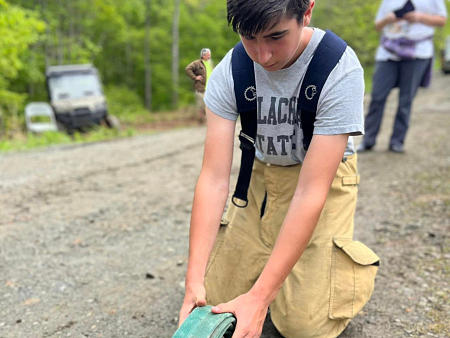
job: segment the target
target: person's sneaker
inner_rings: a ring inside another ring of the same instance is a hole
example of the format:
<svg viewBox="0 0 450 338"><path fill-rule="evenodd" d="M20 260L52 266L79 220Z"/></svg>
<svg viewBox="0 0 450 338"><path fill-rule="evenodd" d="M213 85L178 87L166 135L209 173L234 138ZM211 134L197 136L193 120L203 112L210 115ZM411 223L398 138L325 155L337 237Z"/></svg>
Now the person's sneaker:
<svg viewBox="0 0 450 338"><path fill-rule="evenodd" d="M363 143L360 143L357 148L357 150L356 148L357 153L361 153L371 151L373 147L374 146L369 146Z"/></svg>
<svg viewBox="0 0 450 338"><path fill-rule="evenodd" d="M389 147L389 151L396 153L403 153L405 152L403 146L404 145L393 144L395 145L390 145Z"/></svg>

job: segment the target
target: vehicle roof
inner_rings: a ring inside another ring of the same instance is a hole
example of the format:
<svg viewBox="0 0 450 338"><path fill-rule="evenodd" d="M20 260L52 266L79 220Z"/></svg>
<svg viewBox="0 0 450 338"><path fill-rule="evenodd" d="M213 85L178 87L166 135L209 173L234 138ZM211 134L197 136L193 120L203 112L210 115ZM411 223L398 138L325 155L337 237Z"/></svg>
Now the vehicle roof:
<svg viewBox="0 0 450 338"><path fill-rule="evenodd" d="M51 66L47 67L46 72L46 76L49 77L56 75L60 75L64 73L78 73L82 72L91 73L97 73L97 71L95 67L91 64L79 64L77 65L65 65Z"/></svg>

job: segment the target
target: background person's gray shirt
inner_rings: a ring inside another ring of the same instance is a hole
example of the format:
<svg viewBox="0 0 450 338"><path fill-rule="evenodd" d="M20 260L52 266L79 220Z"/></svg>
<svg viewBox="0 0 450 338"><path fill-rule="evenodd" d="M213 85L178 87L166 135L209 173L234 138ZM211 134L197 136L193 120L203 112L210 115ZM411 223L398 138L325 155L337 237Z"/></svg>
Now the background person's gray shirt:
<svg viewBox="0 0 450 338"><path fill-rule="evenodd" d="M277 71L269 72L263 69L259 64L255 63L255 73L258 105L256 149L256 154L259 159L265 162L278 165L290 165L302 162L305 155L302 130L298 122L294 120L297 105L296 103L304 76L314 52L325 33L324 31L316 28L308 45L298 59L288 68ZM363 105L364 87L363 70L356 55L348 46L341 59L335 68L330 74L319 97L316 120L314 126L314 134L331 135L342 134L361 135L364 129L363 124ZM230 50L214 70L209 80L205 96L205 103L210 110L217 115L230 120L236 120L238 116L234 91L234 85L231 69L231 52ZM349 155L355 153L353 139L350 136L345 153Z"/></svg>

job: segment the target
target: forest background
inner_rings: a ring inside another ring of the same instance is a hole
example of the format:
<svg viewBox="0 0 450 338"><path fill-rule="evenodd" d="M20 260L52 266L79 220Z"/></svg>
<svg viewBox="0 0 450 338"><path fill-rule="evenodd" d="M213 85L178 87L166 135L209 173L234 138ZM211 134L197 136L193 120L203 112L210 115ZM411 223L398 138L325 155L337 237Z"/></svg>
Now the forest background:
<svg viewBox="0 0 450 338"><path fill-rule="evenodd" d="M93 63L100 72L110 111L122 121L130 121L142 116L162 115L185 109L194 101L191 81L184 73L185 65L199 57L200 48L209 47L212 51L213 60L217 63L239 39L226 22L226 0L0 0L0 141L24 130L24 106L30 101L48 101L45 83L45 70L48 65ZM372 1L362 0L317 0L311 25L325 29L330 29L344 38L356 52L365 70L366 81L369 88L374 64L374 55L380 35L374 30L374 19L381 0ZM437 31L435 41L437 51L443 48L445 36L450 35L450 24ZM445 2L450 13L450 1ZM437 57L436 68L440 64Z"/></svg>

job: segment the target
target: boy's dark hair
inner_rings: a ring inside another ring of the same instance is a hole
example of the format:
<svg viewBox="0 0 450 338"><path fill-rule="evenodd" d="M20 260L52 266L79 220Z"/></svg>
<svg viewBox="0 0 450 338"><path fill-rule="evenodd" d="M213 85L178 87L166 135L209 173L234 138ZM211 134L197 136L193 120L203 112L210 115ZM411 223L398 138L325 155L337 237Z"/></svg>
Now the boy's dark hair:
<svg viewBox="0 0 450 338"><path fill-rule="evenodd" d="M234 31L244 36L252 36L273 26L279 22L284 16L290 19L295 17L300 24L311 0L227 0L227 16L228 24L232 26Z"/></svg>

